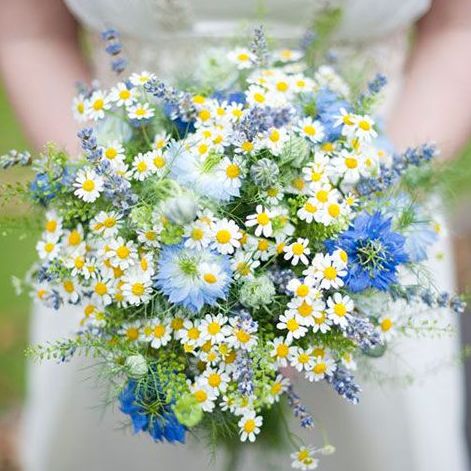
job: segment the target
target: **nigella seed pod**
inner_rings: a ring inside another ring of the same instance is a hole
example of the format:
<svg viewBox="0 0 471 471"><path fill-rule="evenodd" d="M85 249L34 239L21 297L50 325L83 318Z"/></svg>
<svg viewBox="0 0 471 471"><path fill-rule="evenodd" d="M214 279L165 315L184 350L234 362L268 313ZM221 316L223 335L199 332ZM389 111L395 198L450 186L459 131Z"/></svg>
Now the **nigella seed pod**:
<svg viewBox="0 0 471 471"><path fill-rule="evenodd" d="M165 203L163 211L166 217L172 222L176 224L181 225L191 222L195 219L198 207L197 203L191 195L186 194L168 199Z"/></svg>
<svg viewBox="0 0 471 471"><path fill-rule="evenodd" d="M267 158L263 158L252 166L250 170L250 174L254 182L264 188L271 186L276 183L279 175L279 169L276 163L271 160Z"/></svg>

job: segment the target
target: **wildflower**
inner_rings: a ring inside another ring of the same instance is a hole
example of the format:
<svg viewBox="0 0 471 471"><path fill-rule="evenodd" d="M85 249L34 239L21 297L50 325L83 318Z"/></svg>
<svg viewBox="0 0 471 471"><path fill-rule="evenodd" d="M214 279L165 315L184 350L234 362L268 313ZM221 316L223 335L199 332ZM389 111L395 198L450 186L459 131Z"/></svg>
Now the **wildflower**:
<svg viewBox="0 0 471 471"><path fill-rule="evenodd" d="M250 411L243 416L238 423L240 430L240 438L242 442L249 440L250 442L254 442L256 438L256 435L260 432L260 428L262 425L263 420L261 416L256 416L256 411Z"/></svg>
<svg viewBox="0 0 471 471"><path fill-rule="evenodd" d="M251 227L256 226L255 231L255 235L258 237L262 235L265 237L270 237L273 232L272 220L275 215L275 212L265 208L261 205L257 205L256 209L256 213L248 216L245 223L247 227Z"/></svg>
<svg viewBox="0 0 471 471"><path fill-rule="evenodd" d="M309 261L307 257L310 253L310 249L308 247L309 239L298 238L296 242L284 247L283 251L285 252L284 259L287 260L291 260L291 264L295 266L301 261L301 264L308 265Z"/></svg>
<svg viewBox="0 0 471 471"><path fill-rule="evenodd" d="M235 248L239 248L242 235L236 223L232 220L224 219L217 221L213 226L212 231L214 239L213 238L212 246L219 252L223 254L232 254Z"/></svg>
<svg viewBox="0 0 471 471"><path fill-rule="evenodd" d="M341 248L348 256L348 272L344 280L345 284L354 292L361 291L371 287L381 290L387 290L389 286L397 281L397 270L399 266L407 262L408 258L404 248L405 238L401 235L391 230L391 219L386 219L379 211L372 215L363 212L356 217L347 231L343 232L334 242L328 242L329 247Z"/></svg>
<svg viewBox="0 0 471 471"><path fill-rule="evenodd" d="M157 273L157 286L169 299L171 303L180 304L193 311L199 311L204 304L212 305L216 304L218 299L226 299L232 275L229 259L224 255L219 255L207 250L197 250L185 248L180 244L176 245L163 247L159 261ZM202 272L209 265L213 271ZM214 277L217 282L211 283ZM213 272L216 267L217 271Z"/></svg>
<svg viewBox="0 0 471 471"><path fill-rule="evenodd" d="M100 195L103 190L104 186L104 181L102 177L98 175L92 170L83 170L83 169L78 172L77 176L73 185L76 189L75 188L74 194L88 203L94 202Z"/></svg>

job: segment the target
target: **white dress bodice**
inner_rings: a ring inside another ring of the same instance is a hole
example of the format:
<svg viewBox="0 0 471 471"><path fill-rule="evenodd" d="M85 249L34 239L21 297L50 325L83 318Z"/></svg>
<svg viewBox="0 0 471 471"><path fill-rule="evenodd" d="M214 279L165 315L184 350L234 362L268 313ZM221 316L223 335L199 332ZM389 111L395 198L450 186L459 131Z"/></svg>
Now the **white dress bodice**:
<svg viewBox="0 0 471 471"><path fill-rule="evenodd" d="M158 73L160 77L168 79L182 73L191 72L195 57L207 46L233 44L234 38L246 39L255 25L263 24L268 36L279 40L279 46L295 46L311 23L317 11L325 4L334 2L342 8L342 21L335 35L336 52L341 56L355 56L356 69L369 74L381 72L387 75L391 84L387 101L391 102L399 86L407 47L407 35L403 32L429 9L431 0L106 0L64 0L70 9L87 29L92 32L93 56L98 78L105 82L110 82L109 61L101 53L102 46L96 33L110 27L118 29L122 35L126 55L130 63L130 70L145 69Z"/></svg>

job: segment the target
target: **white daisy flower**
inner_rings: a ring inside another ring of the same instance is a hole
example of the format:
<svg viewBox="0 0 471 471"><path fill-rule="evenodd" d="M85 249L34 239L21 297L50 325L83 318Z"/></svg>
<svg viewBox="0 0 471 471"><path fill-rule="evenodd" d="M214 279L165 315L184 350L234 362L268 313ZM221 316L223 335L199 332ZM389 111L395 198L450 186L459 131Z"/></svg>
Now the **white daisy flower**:
<svg viewBox="0 0 471 471"><path fill-rule="evenodd" d="M308 265L309 261L307 257L310 253L310 249L308 248L309 240L302 238L298 238L296 242L294 242L289 245L285 246L283 250L285 251L284 260L291 260L291 264L295 266L301 261L304 265Z"/></svg>
<svg viewBox="0 0 471 471"><path fill-rule="evenodd" d="M134 120L144 120L152 118L154 115L154 109L150 107L149 103L137 103L127 107L127 112L129 119Z"/></svg>
<svg viewBox="0 0 471 471"><path fill-rule="evenodd" d="M316 121L309 117L305 117L299 122L297 126L297 130L299 131L300 135L310 140L311 142L316 143L321 142L324 138L325 134L324 129L322 125L319 121Z"/></svg>
<svg viewBox="0 0 471 471"><path fill-rule="evenodd" d="M263 143L264 147L268 148L273 155L276 156L280 155L282 150L285 145L289 140L289 134L286 129L280 128L270 128L267 132L264 137Z"/></svg>
<svg viewBox="0 0 471 471"><path fill-rule="evenodd" d="M229 334L230 330L227 325L228 318L220 314L214 315L206 314L206 315L200 324L201 335L204 342L209 341L213 344L220 343L224 341L226 336Z"/></svg>
<svg viewBox="0 0 471 471"><path fill-rule="evenodd" d="M36 247L37 252L40 259L50 261L58 258L60 251L60 245L53 237L52 239L46 238L45 240L41 240L37 242Z"/></svg>
<svg viewBox="0 0 471 471"><path fill-rule="evenodd" d="M200 328L196 321L194 322L190 320L186 319L184 322L183 328L180 334L180 339L181 343L185 345L185 344L190 345L195 347L202 345L205 341L202 335L201 329Z"/></svg>
<svg viewBox="0 0 471 471"><path fill-rule="evenodd" d="M147 71L143 71L140 73L134 73L130 76L130 80L133 85L136 86L142 86L144 85L151 80L155 80L155 74L153 74Z"/></svg>
<svg viewBox="0 0 471 471"><path fill-rule="evenodd" d="M319 333L324 334L327 332L331 329L332 321L327 315L326 311L321 311L318 317L314 317L314 322L312 326L312 330L314 334L315 333L321 332Z"/></svg>
<svg viewBox="0 0 471 471"><path fill-rule="evenodd" d="M234 221L225 218L214 223L212 230L213 238L212 246L222 254L232 254L235 248L239 248L242 235L238 226Z"/></svg>
<svg viewBox="0 0 471 471"><path fill-rule="evenodd" d="M125 301L132 305L139 305L147 302L151 298L152 288L152 282L150 276L146 273L140 270L130 270L132 271L127 271L123 277L123 284L121 288Z"/></svg>
<svg viewBox="0 0 471 471"><path fill-rule="evenodd" d="M344 328L348 325L348 320L354 307L354 304L351 298L346 295L344 296L340 293L336 293L327 299L327 311L334 324Z"/></svg>
<svg viewBox="0 0 471 471"><path fill-rule="evenodd" d="M122 105L127 107L133 104L138 97L139 93L137 89L133 88L129 88L125 83L121 82L111 89L110 95L109 97L111 101L115 102L117 106L121 107Z"/></svg>
<svg viewBox="0 0 471 471"><path fill-rule="evenodd" d="M153 150L147 153L151 162L152 162L154 169L154 171L162 173L163 171L167 169L167 165L168 163L166 154L161 150Z"/></svg>
<svg viewBox="0 0 471 471"><path fill-rule="evenodd" d="M112 240L109 244L109 256L112 262L116 266L118 266L124 270L133 265L137 262L138 257L136 248L134 242L130 241L126 241L121 237L116 238L118 239Z"/></svg>
<svg viewBox="0 0 471 471"><path fill-rule="evenodd" d="M118 167L123 161L125 157L125 150L123 146L119 141L113 141L108 144L101 147L103 158L111 164L112 168Z"/></svg>
<svg viewBox="0 0 471 471"><path fill-rule="evenodd" d="M46 212L46 221L44 225L44 230L46 235L49 240L57 240L61 237L62 233L62 218L60 218L55 210L50 210Z"/></svg>
<svg viewBox="0 0 471 471"><path fill-rule="evenodd" d="M211 231L207 224L198 220L185 227L184 237L186 238L184 245L187 247L194 249L201 249L206 247L210 244L212 235Z"/></svg>
<svg viewBox="0 0 471 471"><path fill-rule="evenodd" d="M279 184L275 184L262 192L262 196L264 201L266 201L269 205L273 205L274 206L278 205L283 198L284 194L282 186Z"/></svg>
<svg viewBox="0 0 471 471"><path fill-rule="evenodd" d="M91 97L87 101L87 107L86 114L87 118L92 120L97 121L105 117L105 111L111 109L111 103L109 97L102 90L97 90L92 93Z"/></svg>
<svg viewBox="0 0 471 471"><path fill-rule="evenodd" d="M257 327L248 323L241 322L237 317L232 317L229 321L231 327L228 333L227 344L232 348L236 350L243 350L250 351L257 343L257 336L255 335L257 331Z"/></svg>
<svg viewBox="0 0 471 471"><path fill-rule="evenodd" d="M346 265L339 257L328 254L317 253L313 259L310 266L303 272L304 275L313 277L318 282L321 289L328 289L332 288L337 289L344 285L343 277L347 275Z"/></svg>
<svg viewBox="0 0 471 471"><path fill-rule="evenodd" d="M387 313L382 315L382 316L378 318L378 328L380 332L382 338L386 341L390 341L398 333L397 328L397 320L398 316L394 313Z"/></svg>
<svg viewBox="0 0 471 471"><path fill-rule="evenodd" d="M78 171L77 176L73 185L76 189L75 188L74 194L84 201L88 203L94 202L95 200L99 198L100 194L103 190L104 186L104 181L102 177L98 175L92 170L86 170L82 169Z"/></svg>
<svg viewBox="0 0 471 471"><path fill-rule="evenodd" d="M100 303L105 306L107 306L111 304L113 300L113 296L115 289L113 285L113 281L110 279L105 279L97 278L91 283L92 296L95 301Z"/></svg>
<svg viewBox="0 0 471 471"><path fill-rule="evenodd" d="M288 332L286 337L289 342L294 339L298 339L303 337L306 335L307 331L306 327L304 326L300 317L293 313L288 311L283 314L279 317L279 321L276 326L280 330L287 330Z"/></svg>
<svg viewBox="0 0 471 471"><path fill-rule="evenodd" d="M131 342L135 342L139 340L140 339L141 327L140 321L135 321L128 323L124 324L122 328L118 331L119 334L124 336L127 340Z"/></svg>
<svg viewBox="0 0 471 471"><path fill-rule="evenodd" d="M312 357L310 349L306 350L300 347L292 347L289 358L290 364L293 367L299 372L303 371L307 371L311 369L314 362L314 358Z"/></svg>
<svg viewBox="0 0 471 471"><path fill-rule="evenodd" d="M316 282L314 278L309 276L302 279L294 278L288 282L287 287L286 285L287 290L293 293L293 295L299 298L307 298L314 299L320 297L320 292L315 288Z"/></svg>
<svg viewBox="0 0 471 471"><path fill-rule="evenodd" d="M317 468L319 461L314 456L314 451L312 448L304 447L304 446L295 452L291 454L292 462L292 467L295 469L299 469L303 471L312 470Z"/></svg>
<svg viewBox="0 0 471 471"><path fill-rule="evenodd" d="M273 233L272 219L276 216L276 212L263 207L262 205L257 205L256 209L256 213L251 215L247 216L245 223L246 227L251 227L255 226L255 236L259 237L263 235L265 237L271 237Z"/></svg>
<svg viewBox="0 0 471 471"><path fill-rule="evenodd" d="M101 210L92 220L90 223L90 227L93 232L103 235L106 238L110 238L114 237L118 233L119 229L122 224L122 216L118 213L114 211L106 212Z"/></svg>
<svg viewBox="0 0 471 471"><path fill-rule="evenodd" d="M375 123L371 117L364 115L366 116L356 115L354 121L354 133L360 140L365 141L370 141L378 136L378 135L374 128Z"/></svg>
<svg viewBox="0 0 471 471"><path fill-rule="evenodd" d="M72 106L72 110L74 118L75 119L79 122L82 122L87 121L88 117L87 116L87 102L83 94L79 94L79 95L73 98Z"/></svg>
<svg viewBox="0 0 471 471"><path fill-rule="evenodd" d="M271 404L278 402L283 393L287 391L290 384L290 380L280 374L278 374L275 379L273 383L271 384L269 392L268 401Z"/></svg>
<svg viewBox="0 0 471 471"><path fill-rule="evenodd" d="M315 318L321 316L323 311L325 308L325 304L322 299L296 298L289 302L287 306L288 310L287 312L296 316L301 324L305 326L313 326L315 322Z"/></svg>
<svg viewBox="0 0 471 471"><path fill-rule="evenodd" d="M66 279L62 280L60 286L61 294L66 301L70 303L75 304L79 301L80 295L78 288L79 288L73 280L74 279Z"/></svg>
<svg viewBox="0 0 471 471"><path fill-rule="evenodd" d="M254 62L255 58L254 54L246 48L238 48L231 51L227 54L227 59L234 64L237 65L238 69L245 69L253 67Z"/></svg>
<svg viewBox="0 0 471 471"><path fill-rule="evenodd" d="M152 332L151 336L150 345L152 348L157 349L166 345L171 339L171 329L167 323L167 322L156 319L151 324L152 328Z"/></svg>
<svg viewBox="0 0 471 471"><path fill-rule="evenodd" d="M316 382L325 379L326 376L330 376L336 369L336 364L334 360L328 357L324 356L325 357L316 357L310 369L305 374L306 378L311 382Z"/></svg>
<svg viewBox="0 0 471 471"><path fill-rule="evenodd" d="M133 160L132 165L134 172L133 176L135 180L142 181L148 177L154 172L154 168L152 160L150 153L144 153L146 154L139 153Z"/></svg>
<svg viewBox="0 0 471 471"><path fill-rule="evenodd" d="M161 151L167 147L168 143L169 143L171 138L170 134L163 132L164 133L159 133L154 136L153 142L153 146L154 150L159 150Z"/></svg>
<svg viewBox="0 0 471 471"><path fill-rule="evenodd" d="M256 411L250 411L245 414L240 420L238 424L240 428L240 439L243 443L247 440L253 443L256 439L256 435L260 434L260 428L262 425L264 419L260 416L256 416Z"/></svg>
<svg viewBox="0 0 471 471"><path fill-rule="evenodd" d="M223 369L219 369L207 368L199 379L205 381L208 387L212 389L218 397L220 393L224 393L227 389L228 384L230 380L229 376Z"/></svg>
<svg viewBox="0 0 471 471"><path fill-rule="evenodd" d="M297 211L297 215L299 219L308 223L312 223L316 216L320 211L321 207L318 202L314 197L309 197L305 202L301 208Z"/></svg>
<svg viewBox="0 0 471 471"><path fill-rule="evenodd" d="M213 388L210 388L205 381L200 380L190 385L190 390L193 396L203 411L208 412L212 412L214 408L217 396Z"/></svg>
<svg viewBox="0 0 471 471"><path fill-rule="evenodd" d="M283 62L295 62L300 60L303 56L303 55L302 51L293 49L285 48L278 50L274 52L274 59Z"/></svg>
<svg viewBox="0 0 471 471"><path fill-rule="evenodd" d="M151 247L156 248L160 246L159 239L159 235L161 231L161 227L155 224L152 227L141 229L137 231L138 237L138 241L142 244Z"/></svg>
<svg viewBox="0 0 471 471"><path fill-rule="evenodd" d="M270 352L271 357L275 359L277 366L283 368L288 366L288 360L292 347L290 347L291 342L292 341L282 337L278 337L273 340L272 344L272 348Z"/></svg>
<svg viewBox="0 0 471 471"><path fill-rule="evenodd" d="M242 250L238 250L234 256L232 262L232 267L234 274L234 279L253 279L255 269L260 266L260 261L253 259L251 254Z"/></svg>

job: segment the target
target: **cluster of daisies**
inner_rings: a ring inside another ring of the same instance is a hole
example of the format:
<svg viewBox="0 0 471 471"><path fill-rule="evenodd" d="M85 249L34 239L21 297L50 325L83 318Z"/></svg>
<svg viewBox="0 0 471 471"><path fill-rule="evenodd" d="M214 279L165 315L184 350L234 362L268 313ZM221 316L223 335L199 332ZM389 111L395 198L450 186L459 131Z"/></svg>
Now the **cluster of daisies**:
<svg viewBox="0 0 471 471"><path fill-rule="evenodd" d="M359 191L366 183L377 182L393 160L378 143L378 129L367 108L382 89L376 80L360 98L352 97L348 85L328 66L312 71L305 66L301 50L284 50L272 52L239 48L225 55L238 80L222 90L193 87L191 93L173 88L149 72L135 73L109 90L83 89L73 102L75 118L90 125L79 132L84 159L56 172L50 160L35 188L36 198L48 207L43 235L37 245L40 261L31 274L35 296L49 306L66 310L68 304L77 306L83 314L77 335L83 346L91 339L106 351L107 363L118 364L126 379L119 398L121 410L130 416L135 431L147 431L155 440L184 441L187 430L213 423L230 422L239 430L240 440L253 442L262 429L265 412L285 397L304 428L314 427L314 419L295 392L284 368L291 367L311 382L327 381L339 395L356 404L360 390L353 378L356 357L384 349L399 322L392 309L385 313L383 300L373 309L362 308L366 297L373 308L378 295L391 299L402 293L397 270L412 263L436 237L431 228L401 230L393 210L383 211L385 193ZM300 443L292 464L299 469L315 469L318 455L330 451L328 446L315 450Z"/></svg>

